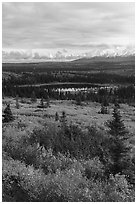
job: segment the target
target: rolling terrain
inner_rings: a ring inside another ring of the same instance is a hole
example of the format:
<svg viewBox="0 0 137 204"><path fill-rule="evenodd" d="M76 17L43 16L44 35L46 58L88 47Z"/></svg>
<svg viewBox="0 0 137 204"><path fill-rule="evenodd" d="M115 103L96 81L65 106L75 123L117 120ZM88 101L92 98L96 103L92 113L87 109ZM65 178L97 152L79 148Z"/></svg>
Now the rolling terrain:
<svg viewBox="0 0 137 204"><path fill-rule="evenodd" d="M135 73L135 57L134 56L126 57L108 57L106 58L102 57L84 58L68 62L51 62L31 63L3 63L2 68L4 73L6 71L13 72L17 72L15 73L22 72L37 72L64 71L68 71L66 72L73 71L82 72L84 71L92 73L101 73L99 72L108 73L113 73L123 75L134 75Z"/></svg>

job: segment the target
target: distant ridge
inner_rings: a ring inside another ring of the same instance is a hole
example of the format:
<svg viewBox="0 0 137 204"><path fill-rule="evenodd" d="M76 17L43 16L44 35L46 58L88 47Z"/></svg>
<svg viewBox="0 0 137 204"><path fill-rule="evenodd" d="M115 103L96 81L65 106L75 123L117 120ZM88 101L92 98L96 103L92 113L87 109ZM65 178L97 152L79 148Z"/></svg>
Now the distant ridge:
<svg viewBox="0 0 137 204"><path fill-rule="evenodd" d="M124 61L126 62L131 61L135 61L135 55L131 55L127 56L121 56L109 57L101 56L89 57L85 57L77 59L72 61L74 63L87 63L98 62L102 62L100 61L105 62L121 62L119 61L124 62Z"/></svg>

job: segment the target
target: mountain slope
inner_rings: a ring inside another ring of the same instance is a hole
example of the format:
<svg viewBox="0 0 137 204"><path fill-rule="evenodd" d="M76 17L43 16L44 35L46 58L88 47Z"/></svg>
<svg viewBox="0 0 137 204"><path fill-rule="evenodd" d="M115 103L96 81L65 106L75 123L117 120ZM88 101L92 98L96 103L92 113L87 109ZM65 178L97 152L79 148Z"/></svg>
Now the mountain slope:
<svg viewBox="0 0 137 204"><path fill-rule="evenodd" d="M128 56L124 56L108 57L101 56L91 57L86 57L78 59L73 61L73 63L88 63L99 62L103 61L101 62L133 62L135 61L135 57L134 55L130 55Z"/></svg>

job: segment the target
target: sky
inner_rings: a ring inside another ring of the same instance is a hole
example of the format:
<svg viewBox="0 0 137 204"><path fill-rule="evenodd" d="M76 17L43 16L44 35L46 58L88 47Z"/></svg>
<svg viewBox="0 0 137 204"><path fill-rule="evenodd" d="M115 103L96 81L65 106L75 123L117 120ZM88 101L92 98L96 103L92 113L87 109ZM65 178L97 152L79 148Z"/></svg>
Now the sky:
<svg viewBox="0 0 137 204"><path fill-rule="evenodd" d="M123 47L130 49L134 49L135 37L135 6L133 2L129 3L125 2L122 3L118 2L101 2L103 3L83 2L78 3L70 2L42 2L27 3L25 2L6 2L2 4L2 38L3 58L14 58L14 56L21 59L21 52L23 57L29 57L33 55L33 58L37 58L45 53L50 57L54 56L58 57L70 55L70 58L72 54L86 53L91 51L98 52L104 50L112 50Z"/></svg>

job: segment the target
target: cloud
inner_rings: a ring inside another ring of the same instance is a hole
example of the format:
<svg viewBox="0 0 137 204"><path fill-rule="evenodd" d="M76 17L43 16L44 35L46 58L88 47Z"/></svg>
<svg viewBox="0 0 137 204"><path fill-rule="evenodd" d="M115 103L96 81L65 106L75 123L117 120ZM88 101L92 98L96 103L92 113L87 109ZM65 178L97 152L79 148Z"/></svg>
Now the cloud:
<svg viewBox="0 0 137 204"><path fill-rule="evenodd" d="M26 51L19 51L15 50L17 51L13 51L5 52L7 51L2 51L2 57L4 60L7 59L12 59L16 60L19 59L28 59L32 57L31 51L30 53Z"/></svg>
<svg viewBox="0 0 137 204"><path fill-rule="evenodd" d="M134 9L134 3L92 3L90 2L86 3L82 2L78 3L71 2L67 3L57 3L53 2L41 3L36 2L34 3L16 3L9 3L5 2L2 7L3 13L2 23L3 41L3 48L24 49L58 49L56 48L66 49L70 48L77 49L89 49L95 44L100 44L112 45L116 44L127 45L134 45L134 28L135 30L134 19L135 12Z"/></svg>
<svg viewBox="0 0 137 204"><path fill-rule="evenodd" d="M2 56L3 62L18 62L22 61L26 62L35 61L40 61L59 60L71 60L80 58L85 57L104 56L104 55L107 56L126 55L133 55L136 53L135 52L134 48L130 46L126 47L120 45L116 45L110 46L104 44L98 45L100 44L96 45L93 45L88 51L82 49L78 51L74 51L73 49L67 49L69 50L63 49L58 50L56 49L52 50L44 49L24 50L23 50L13 49L15 50L10 49L6 49L2 52Z"/></svg>

